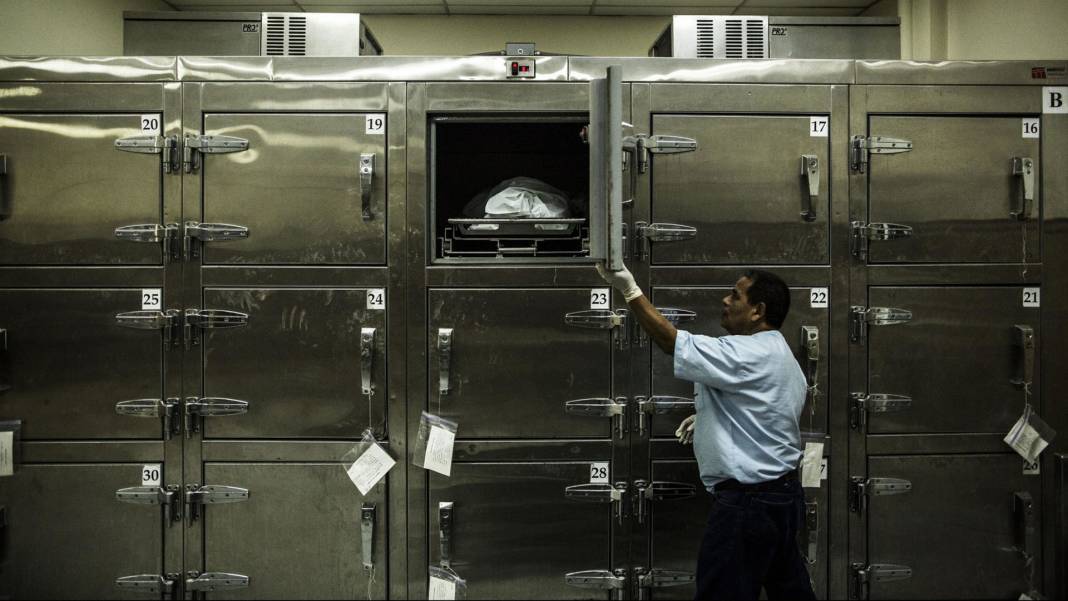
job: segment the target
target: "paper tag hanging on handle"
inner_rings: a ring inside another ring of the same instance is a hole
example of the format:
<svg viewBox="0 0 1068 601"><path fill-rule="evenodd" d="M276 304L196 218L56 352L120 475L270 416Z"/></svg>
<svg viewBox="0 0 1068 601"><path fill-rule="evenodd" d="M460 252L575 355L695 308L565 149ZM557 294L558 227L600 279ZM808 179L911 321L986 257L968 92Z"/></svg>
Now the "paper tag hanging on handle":
<svg viewBox="0 0 1068 601"><path fill-rule="evenodd" d="M449 601L467 599L467 588L466 581L449 568L430 566L429 571L428 600L444 600Z"/></svg>
<svg viewBox="0 0 1068 601"><path fill-rule="evenodd" d="M373 433L369 430L365 430L360 443L342 458L346 469L346 474L362 495L366 495L390 470L396 464L396 460L390 456L388 452L374 437Z"/></svg>
<svg viewBox="0 0 1068 601"><path fill-rule="evenodd" d="M801 476L802 486L806 488L819 488L821 485L821 479L824 443L819 443L809 442L805 444L801 466Z"/></svg>
<svg viewBox="0 0 1068 601"><path fill-rule="evenodd" d="M1056 432L1038 416L1029 404L1025 408L1023 415L1014 425L1003 440L1029 463L1034 464L1042 452L1056 436Z"/></svg>
<svg viewBox="0 0 1068 601"><path fill-rule="evenodd" d="M421 416L419 429L412 459L414 465L450 477L454 443L458 424L439 416L430 414L424 411Z"/></svg>

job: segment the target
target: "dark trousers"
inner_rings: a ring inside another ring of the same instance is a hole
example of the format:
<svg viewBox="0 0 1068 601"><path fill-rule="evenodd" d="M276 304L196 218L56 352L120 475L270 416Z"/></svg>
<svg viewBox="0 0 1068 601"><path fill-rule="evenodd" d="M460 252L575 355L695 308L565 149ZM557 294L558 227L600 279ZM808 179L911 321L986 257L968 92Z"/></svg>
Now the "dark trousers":
<svg viewBox="0 0 1068 601"><path fill-rule="evenodd" d="M768 599L815 600L805 562L798 549L797 534L803 512L804 500L802 488L796 479L775 484L773 492L750 492L742 490L727 490L715 493L713 506L698 557L696 599L701 601L716 599L733 600L758 599L762 586L766 591Z"/></svg>

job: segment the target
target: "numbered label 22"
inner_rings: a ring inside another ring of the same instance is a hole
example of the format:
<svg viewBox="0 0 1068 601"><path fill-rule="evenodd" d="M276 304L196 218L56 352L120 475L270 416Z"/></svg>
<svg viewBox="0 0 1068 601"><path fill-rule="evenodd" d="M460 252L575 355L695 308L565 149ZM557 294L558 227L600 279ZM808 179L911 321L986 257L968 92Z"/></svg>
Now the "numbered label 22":
<svg viewBox="0 0 1068 601"><path fill-rule="evenodd" d="M829 305L829 293L828 288L812 288L810 291L810 306L813 308L827 308Z"/></svg>

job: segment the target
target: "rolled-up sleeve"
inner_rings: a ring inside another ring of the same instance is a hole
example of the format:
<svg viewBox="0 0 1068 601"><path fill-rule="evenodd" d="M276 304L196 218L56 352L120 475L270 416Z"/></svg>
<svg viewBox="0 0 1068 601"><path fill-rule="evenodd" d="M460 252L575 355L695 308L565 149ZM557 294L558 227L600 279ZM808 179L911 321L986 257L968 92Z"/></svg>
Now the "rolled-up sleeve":
<svg viewBox="0 0 1068 601"><path fill-rule="evenodd" d="M731 337L711 337L691 334L683 330L677 330L674 354L674 374L676 378L699 383L722 390L731 390L736 388L747 380L749 373L745 366L745 350Z"/></svg>

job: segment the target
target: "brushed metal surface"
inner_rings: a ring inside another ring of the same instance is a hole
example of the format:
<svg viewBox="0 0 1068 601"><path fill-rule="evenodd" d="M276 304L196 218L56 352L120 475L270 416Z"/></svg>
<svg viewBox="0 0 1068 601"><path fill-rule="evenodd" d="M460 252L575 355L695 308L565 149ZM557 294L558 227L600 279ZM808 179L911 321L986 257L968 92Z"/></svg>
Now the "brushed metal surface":
<svg viewBox="0 0 1068 601"><path fill-rule="evenodd" d="M181 81L404 81L408 82L431 81L506 81L507 57L470 56L466 57L373 56L354 58L324 57L224 57L180 56L176 70ZM535 61L536 81L566 81L568 74L568 57L556 56L536 56Z"/></svg>
<svg viewBox="0 0 1068 601"><path fill-rule="evenodd" d="M570 72L569 79L573 81L582 81L604 76L607 66L613 64L621 65L623 81L667 82L814 84L846 84L854 82L854 60L823 60L777 59L753 60L613 57L609 58L571 57L569 61Z"/></svg>
<svg viewBox="0 0 1068 601"><path fill-rule="evenodd" d="M117 57L113 56L89 57L64 56L0 56L0 81L106 82L147 81L173 81L177 79L177 57L168 56Z"/></svg>

